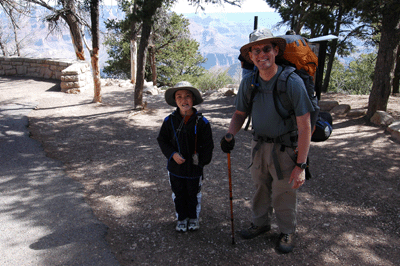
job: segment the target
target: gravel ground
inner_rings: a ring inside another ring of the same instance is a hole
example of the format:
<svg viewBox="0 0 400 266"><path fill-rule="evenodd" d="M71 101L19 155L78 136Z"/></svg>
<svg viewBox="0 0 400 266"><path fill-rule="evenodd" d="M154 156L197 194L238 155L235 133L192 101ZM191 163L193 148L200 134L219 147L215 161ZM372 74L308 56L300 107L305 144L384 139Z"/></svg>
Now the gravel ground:
<svg viewBox="0 0 400 266"><path fill-rule="evenodd" d="M310 154L311 168L314 178L308 181L299 189L298 226L295 251L286 255L278 254L274 248L279 233L274 225L271 233L249 240L242 240L236 232L249 225L251 216L250 205L253 187L247 166L249 162L250 146L250 134L242 131L236 136L236 146L232 153L232 174L234 221L236 245L232 245L227 165L227 156L219 149L219 141L226 131L234 110L233 105L234 97L226 97L217 92L205 95L205 101L199 108L212 124L215 147L212 163L205 168L200 230L196 232L175 233L175 217L166 170L166 161L157 145L156 138L163 119L173 110L163 101L163 95L145 97L147 109L141 112L133 112L133 89L116 85L103 87L103 104L91 104L92 95L88 93L76 95L65 94L55 90L45 92L39 98L39 106L29 114L31 136L41 142L48 156L61 161L68 175L83 184L87 201L98 218L109 227L107 240L121 265L353 265L400 265L400 183L399 179L400 161L400 147L383 128L372 125L361 118L334 117L334 131L330 139L321 143L312 143ZM343 104L350 104L353 109L367 108L368 97L333 94L322 95L322 100L336 100ZM388 110L400 120L400 97L391 97Z"/></svg>

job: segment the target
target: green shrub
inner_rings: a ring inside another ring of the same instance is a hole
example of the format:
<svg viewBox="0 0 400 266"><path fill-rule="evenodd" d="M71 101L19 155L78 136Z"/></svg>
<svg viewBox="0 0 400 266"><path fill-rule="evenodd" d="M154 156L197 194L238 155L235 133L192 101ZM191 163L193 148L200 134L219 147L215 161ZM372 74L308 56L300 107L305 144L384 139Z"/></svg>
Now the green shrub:
<svg viewBox="0 0 400 266"><path fill-rule="evenodd" d="M233 83L233 80L228 73L228 70L225 70L211 71L210 70L205 72L205 74L197 78L198 79L192 83L201 91L216 90L224 87L228 84Z"/></svg>
<svg viewBox="0 0 400 266"><path fill-rule="evenodd" d="M372 86L373 81L373 77L376 59L376 53L372 53L368 54L362 54L354 60L347 65L340 63L336 58L333 64L328 90L330 92L336 92L350 94L357 94L366 95L370 94Z"/></svg>

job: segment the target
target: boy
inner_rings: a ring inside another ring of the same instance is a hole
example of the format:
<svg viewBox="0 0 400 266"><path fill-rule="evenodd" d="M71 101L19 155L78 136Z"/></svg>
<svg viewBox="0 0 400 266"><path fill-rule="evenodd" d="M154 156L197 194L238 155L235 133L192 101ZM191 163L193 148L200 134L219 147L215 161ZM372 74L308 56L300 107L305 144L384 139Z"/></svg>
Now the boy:
<svg viewBox="0 0 400 266"><path fill-rule="evenodd" d="M172 195L178 220L176 230L180 232L194 231L199 229L199 215L201 207L201 183L203 176L203 167L210 163L214 146L212 138L211 126L207 119L202 116L193 106L203 102L200 92L188 82L184 81L176 84L176 86L165 91L165 99L168 104L178 108L171 114L165 118L158 136L157 140L162 151L168 160L167 167L172 191Z"/></svg>

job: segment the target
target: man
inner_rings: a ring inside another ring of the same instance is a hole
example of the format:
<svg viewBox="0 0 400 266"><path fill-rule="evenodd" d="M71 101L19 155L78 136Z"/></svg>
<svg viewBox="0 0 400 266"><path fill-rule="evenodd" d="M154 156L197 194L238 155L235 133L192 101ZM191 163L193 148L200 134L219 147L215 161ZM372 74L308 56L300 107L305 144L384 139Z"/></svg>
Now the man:
<svg viewBox="0 0 400 266"><path fill-rule="evenodd" d="M252 238L271 230L271 218L274 208L277 219L278 226L281 233L277 245L277 250L282 253L288 253L292 251L294 246L293 237L296 226L297 189L304 184L306 163L311 137L310 112L314 110L302 80L298 75L290 75L287 84L287 94L292 103L296 117L297 129L292 120L283 120L280 114L288 115L288 111L276 100L279 113L275 110L273 91L277 79L283 68L275 63L275 58L282 55L286 44L284 38L274 37L269 29L261 29L252 34L250 42L240 49L242 55L248 62L253 62L259 71L259 78L254 82L259 84L258 91L253 100L252 109L246 100L246 94L252 82L253 75L248 75L242 79L235 104L236 108L229 126L228 133L236 135L241 128L251 108L252 123L253 129L251 175L256 189L252 203L253 221L249 229L241 231L241 236L246 239ZM234 146L235 140L228 142L225 138L221 139L221 147L224 152L230 152Z"/></svg>

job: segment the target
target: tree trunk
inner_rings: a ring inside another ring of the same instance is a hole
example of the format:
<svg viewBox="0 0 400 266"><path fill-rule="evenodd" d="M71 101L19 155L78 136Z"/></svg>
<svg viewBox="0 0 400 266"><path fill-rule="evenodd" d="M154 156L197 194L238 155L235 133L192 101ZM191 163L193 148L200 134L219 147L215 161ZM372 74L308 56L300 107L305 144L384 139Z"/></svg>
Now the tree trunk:
<svg viewBox="0 0 400 266"><path fill-rule="evenodd" d="M400 46L399 44L397 51L396 66L393 81L393 86L392 93L394 94L399 93L400 79Z"/></svg>
<svg viewBox="0 0 400 266"><path fill-rule="evenodd" d="M71 11L67 12L62 16L64 20L65 20L69 27L73 46L78 60L85 60L84 50L83 39L80 28L80 24L78 20L75 16L76 11L75 4L75 0L65 1L65 7Z"/></svg>
<svg viewBox="0 0 400 266"><path fill-rule="evenodd" d="M130 52L131 58L130 56L131 62L131 83L134 84L136 83L137 62L137 46L136 37L135 39L131 39L130 44Z"/></svg>
<svg viewBox="0 0 400 266"><path fill-rule="evenodd" d="M331 49L331 53L329 55L325 73L323 84L321 90L321 91L325 93L329 90L328 89L333 63L334 61L337 48L337 39L332 41Z"/></svg>
<svg viewBox="0 0 400 266"><path fill-rule="evenodd" d="M321 41L323 42L319 42L318 64L315 81L315 89L318 100L321 98L322 87L324 70L326 54L327 45L327 41Z"/></svg>
<svg viewBox="0 0 400 266"><path fill-rule="evenodd" d="M142 33L139 47L138 56L138 60L137 79L135 87L134 99L134 103L135 109L144 107L143 102L143 89L145 73L146 53L149 42L149 39L151 31L151 25L147 22L149 21L144 21L143 24L142 29Z"/></svg>
<svg viewBox="0 0 400 266"><path fill-rule="evenodd" d="M14 34L14 39L16 47L16 50L17 56L21 56L20 51L20 45L18 39L18 35L17 28L16 24L12 21L12 23L11 23L13 28ZM12 14L13 10L10 10L10 16L14 16Z"/></svg>
<svg viewBox="0 0 400 266"><path fill-rule="evenodd" d="M331 52L329 56L329 59L327 63L324 80L321 90L322 92L326 93L328 89L332 68L335 57L336 51L337 51L338 41L337 39L336 39L332 41L331 46ZM342 23L343 13L343 8L340 4L339 9L337 15L335 28L333 33L337 36L339 36L340 28Z"/></svg>
<svg viewBox="0 0 400 266"><path fill-rule="evenodd" d="M382 11L383 16L382 19L382 27L380 43L378 53L377 60L374 72L374 78L371 93L369 97L368 109L366 117L370 119L374 114L378 110L386 111L389 97L391 92L398 46L399 46L400 34L400 13L396 11L389 5L386 9Z"/></svg>
<svg viewBox="0 0 400 266"><path fill-rule="evenodd" d="M0 49L2 50L3 56L8 56L8 54L6 48L1 39L0 37Z"/></svg>
<svg viewBox="0 0 400 266"><path fill-rule="evenodd" d="M134 84L136 83L137 73L137 43L138 33L136 27L137 23L135 19L134 21L131 21L131 34L132 32L130 43L130 49L131 69L131 83ZM137 1L134 1L133 6L133 11L134 15L137 11Z"/></svg>
<svg viewBox="0 0 400 266"><path fill-rule="evenodd" d="M93 102L98 103L102 102L101 91L100 71L99 64L99 0L91 0L90 5L91 15L91 19L92 45L93 49L91 53L91 59L93 76L94 84L94 97Z"/></svg>
<svg viewBox="0 0 400 266"><path fill-rule="evenodd" d="M152 75L152 81L154 86L158 85L157 84L157 75L155 55L155 46L153 45L152 44L149 48L150 63L151 67Z"/></svg>
<svg viewBox="0 0 400 266"><path fill-rule="evenodd" d="M158 8L162 7L163 0L154 0L152 1L144 1L142 8L142 17L143 21L141 38L139 46L137 65L138 66L137 71L137 76L136 74L137 79L135 87L134 100L134 109L140 108L144 108L143 99L143 89L145 73L146 55L147 50L149 43L150 34L153 23L153 18Z"/></svg>

